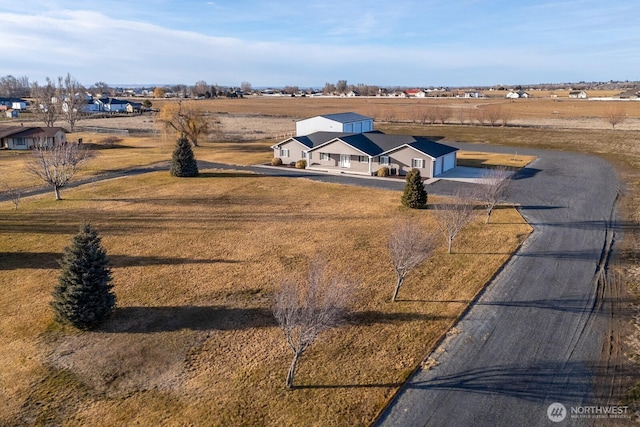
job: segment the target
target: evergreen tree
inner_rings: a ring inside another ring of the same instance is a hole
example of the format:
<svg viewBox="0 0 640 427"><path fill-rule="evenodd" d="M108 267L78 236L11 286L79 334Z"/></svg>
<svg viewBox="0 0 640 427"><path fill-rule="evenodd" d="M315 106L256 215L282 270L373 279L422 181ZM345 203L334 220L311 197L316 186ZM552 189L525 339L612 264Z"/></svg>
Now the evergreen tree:
<svg viewBox="0 0 640 427"><path fill-rule="evenodd" d="M65 248L58 283L52 294L53 298L51 305L54 311L56 321L65 324L69 324L80 329L93 329L110 316L116 304L116 298L112 291L111 275L106 252L102 247L98 232L86 223L73 238L71 246Z"/></svg>
<svg viewBox="0 0 640 427"><path fill-rule="evenodd" d="M177 140L176 147L173 153L170 171L172 176L181 177L195 177L199 173L197 164L191 145L186 137L182 137Z"/></svg>
<svg viewBox="0 0 640 427"><path fill-rule="evenodd" d="M425 208L427 204L427 198L428 196L423 183L419 169L414 168L407 174L405 186L401 201L402 205L411 208Z"/></svg>

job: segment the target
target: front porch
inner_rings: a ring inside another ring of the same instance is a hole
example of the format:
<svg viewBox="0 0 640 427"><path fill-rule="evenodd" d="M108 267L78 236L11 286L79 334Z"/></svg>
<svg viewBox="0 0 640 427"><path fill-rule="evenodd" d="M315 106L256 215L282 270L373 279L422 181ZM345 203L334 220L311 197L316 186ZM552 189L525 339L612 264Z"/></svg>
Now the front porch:
<svg viewBox="0 0 640 427"><path fill-rule="evenodd" d="M307 166L307 170L319 171L324 172L338 174L349 174L354 175L371 176L375 174L367 170L363 170L355 168L324 164L317 163L313 163Z"/></svg>

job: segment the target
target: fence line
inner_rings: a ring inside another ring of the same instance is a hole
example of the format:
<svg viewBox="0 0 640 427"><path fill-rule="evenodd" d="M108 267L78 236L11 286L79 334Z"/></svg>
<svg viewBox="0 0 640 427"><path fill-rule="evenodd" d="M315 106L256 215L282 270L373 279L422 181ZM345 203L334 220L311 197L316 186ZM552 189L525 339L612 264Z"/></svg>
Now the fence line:
<svg viewBox="0 0 640 427"><path fill-rule="evenodd" d="M82 127L78 128L78 130L86 132L100 133L115 134L120 135L129 136L129 130L125 129L121 129L101 127L97 127L85 126L86 127Z"/></svg>

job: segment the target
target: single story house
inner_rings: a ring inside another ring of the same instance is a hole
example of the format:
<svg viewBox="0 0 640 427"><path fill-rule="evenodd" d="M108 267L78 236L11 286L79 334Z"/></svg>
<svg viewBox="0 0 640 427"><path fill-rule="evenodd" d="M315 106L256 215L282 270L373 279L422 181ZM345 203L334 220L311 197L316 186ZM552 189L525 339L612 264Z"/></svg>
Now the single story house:
<svg viewBox="0 0 640 427"><path fill-rule="evenodd" d="M629 89L614 96L614 98L623 99L638 99L640 96L640 92L636 89Z"/></svg>
<svg viewBox="0 0 640 427"><path fill-rule="evenodd" d="M34 148L35 145L45 144L50 147L56 144L62 144L66 143L66 135L67 131L63 128L59 127L36 127L14 126L9 126L5 127L0 127L0 147L6 149L25 150Z"/></svg>
<svg viewBox="0 0 640 427"><path fill-rule="evenodd" d="M588 97L586 91L582 90L573 90L569 92L569 98L578 99L587 99Z"/></svg>
<svg viewBox="0 0 640 427"><path fill-rule="evenodd" d="M422 177L431 178L456 167L457 162L456 153L459 149L418 136L400 135L388 135L382 132L373 130L373 119L356 113L341 113L314 117L296 122L296 135L271 146L274 157L279 157L284 164L291 164L303 159L307 161L307 169L345 172L363 175L374 175L381 167L388 167L392 175L404 175L412 169L419 169Z"/></svg>
<svg viewBox="0 0 640 427"><path fill-rule="evenodd" d="M423 98L427 97L427 93L424 91L420 89L409 89L405 91L405 94L409 97Z"/></svg>
<svg viewBox="0 0 640 427"><path fill-rule="evenodd" d="M132 113L142 111L142 103L125 100L119 100L121 99L106 97L108 98L102 98L96 99L89 103L83 106L83 111L92 113L99 112L123 112Z"/></svg>
<svg viewBox="0 0 640 427"><path fill-rule="evenodd" d="M0 105L4 106L8 109L21 110L26 109L27 105L27 101L21 98L5 97L0 97Z"/></svg>
<svg viewBox="0 0 640 427"><path fill-rule="evenodd" d="M368 132L373 130L373 118L368 117L355 113L347 112L349 113L343 113L322 115L302 120L296 122L296 136L308 135L320 131L355 133Z"/></svg>
<svg viewBox="0 0 640 427"><path fill-rule="evenodd" d="M423 177L431 178L455 167L457 163L456 153L458 149L425 138L405 135L389 135L379 131L351 132L337 132L322 130L313 133L294 136L272 146L274 157L279 157L286 165L302 159L306 160L308 169L329 170L366 175L374 175L381 167L388 167L392 175L404 175L413 168L419 169Z"/></svg>
<svg viewBox="0 0 640 427"><path fill-rule="evenodd" d="M530 97L529 93L528 93L524 91L521 90L517 91L509 91L505 97L509 99L525 98L529 98Z"/></svg>

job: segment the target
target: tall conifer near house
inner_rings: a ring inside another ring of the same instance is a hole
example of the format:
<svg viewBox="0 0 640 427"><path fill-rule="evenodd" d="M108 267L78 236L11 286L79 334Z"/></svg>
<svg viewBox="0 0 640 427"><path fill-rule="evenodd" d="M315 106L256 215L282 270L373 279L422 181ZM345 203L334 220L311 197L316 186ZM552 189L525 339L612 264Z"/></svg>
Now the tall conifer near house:
<svg viewBox="0 0 640 427"><path fill-rule="evenodd" d="M71 245L65 248L63 257L60 263L61 269L57 285L52 293L53 299L51 303L57 322L70 325L83 330L93 329L109 317L115 308L116 298L112 291L111 276L107 255L97 231L86 223L73 238Z"/></svg>
<svg viewBox="0 0 640 427"><path fill-rule="evenodd" d="M199 173L197 164L191 145L186 137L182 137L177 140L175 149L173 153L170 170L171 176L182 177L195 177Z"/></svg>
<svg viewBox="0 0 640 427"><path fill-rule="evenodd" d="M402 205L413 209L425 208L427 204L427 198L428 196L423 183L419 169L413 168L407 175L403 194L401 200Z"/></svg>

